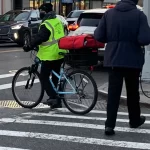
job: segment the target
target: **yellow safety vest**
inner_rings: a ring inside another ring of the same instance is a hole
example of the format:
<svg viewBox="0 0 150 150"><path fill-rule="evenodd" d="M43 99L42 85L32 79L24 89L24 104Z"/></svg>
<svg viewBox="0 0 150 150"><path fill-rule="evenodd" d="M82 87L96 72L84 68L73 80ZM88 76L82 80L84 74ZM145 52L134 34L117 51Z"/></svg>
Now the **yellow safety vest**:
<svg viewBox="0 0 150 150"><path fill-rule="evenodd" d="M59 55L59 52L67 53L67 51L65 50L59 49L58 42L59 39L65 36L64 29L62 24L59 19L55 18L53 19L46 20L40 25L45 25L48 30L49 30L51 34L48 41L47 42L43 42L40 46L39 44L39 50L37 54L37 56L39 59L44 61L49 60L49 61L62 59L65 56Z"/></svg>

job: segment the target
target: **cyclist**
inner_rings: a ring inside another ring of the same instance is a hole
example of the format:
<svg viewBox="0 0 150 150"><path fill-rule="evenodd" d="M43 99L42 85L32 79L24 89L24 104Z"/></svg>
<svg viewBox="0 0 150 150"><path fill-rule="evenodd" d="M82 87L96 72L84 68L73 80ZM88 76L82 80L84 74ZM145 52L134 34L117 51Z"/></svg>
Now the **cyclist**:
<svg viewBox="0 0 150 150"><path fill-rule="evenodd" d="M40 12L40 17L42 20L42 22L40 26L38 34L34 37L32 38L30 46L24 46L24 51L29 51L31 50L38 45L39 45L39 49L37 55L38 58L42 61L41 72L41 80L43 85L46 92L49 97L49 99L43 103L48 105L52 108L60 108L62 107L61 100L57 95L49 81L49 78L51 70L53 70L57 73L59 74L60 68L63 61L63 56L61 56L60 57L59 52L63 51L64 53L64 50L59 49L58 42L57 40L60 38L65 36L64 29L62 24L59 19L56 18L56 14L53 10L53 5L50 3L44 3L46 4L42 4L39 8ZM53 76L52 75L52 80L55 86L57 86L58 81L57 77Z"/></svg>

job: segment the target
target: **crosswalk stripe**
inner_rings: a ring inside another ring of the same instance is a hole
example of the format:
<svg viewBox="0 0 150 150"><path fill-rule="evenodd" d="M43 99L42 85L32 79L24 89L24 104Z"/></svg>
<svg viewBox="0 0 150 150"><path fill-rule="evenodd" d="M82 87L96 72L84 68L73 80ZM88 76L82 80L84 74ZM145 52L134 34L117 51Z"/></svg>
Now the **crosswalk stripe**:
<svg viewBox="0 0 150 150"><path fill-rule="evenodd" d="M90 120L105 121L106 119L107 118L95 117L80 116L68 115L54 114L41 113L37 113L33 112L32 113L28 112L29 113L22 113L26 115L31 115L28 117L35 116L43 116L52 117L67 118L77 119ZM117 119L118 122L122 122L127 123L130 121L127 119ZM146 120L145 124L150 124L150 121Z"/></svg>
<svg viewBox="0 0 150 150"><path fill-rule="evenodd" d="M8 89L12 87L12 83L10 83L6 84L0 85L0 90ZM17 82L16 86L21 86L25 85L27 81L19 81L21 82ZM38 83L39 81L40 80L36 79L35 78L34 83Z"/></svg>
<svg viewBox="0 0 150 150"><path fill-rule="evenodd" d="M93 110L91 111L90 112L90 113L101 114L106 114L108 112L105 111ZM71 113L70 112L67 108L60 108L56 110L60 111L59 110L63 113L63 112L67 113ZM128 113L124 112L118 112L118 115L128 116ZM141 114L144 115L146 117L150 117L150 114Z"/></svg>
<svg viewBox="0 0 150 150"><path fill-rule="evenodd" d="M130 148L139 149L150 150L150 144L148 143L139 143L135 142L121 141L109 140L103 139L91 138L75 136L62 135L54 134L49 134L41 133L29 132L13 131L4 130L0 130L0 134L1 136L5 136L22 137L33 138L49 140L55 140L67 142L72 142L76 143L89 144L99 145L106 146L120 147L125 148Z"/></svg>
<svg viewBox="0 0 150 150"><path fill-rule="evenodd" d="M12 77L16 74L1 74L0 77L0 79L5 78Z"/></svg>
<svg viewBox="0 0 150 150"><path fill-rule="evenodd" d="M96 129L102 130L106 127L104 125L92 124L79 123L69 122L53 121L37 120L29 120L18 118L12 119L14 118L2 118L1 120L0 118L0 122L3 123L14 123L29 124L35 124L46 125L66 127L74 127L81 128ZM148 129L134 129L123 127L116 127L115 130L121 132L137 133L150 134L150 130Z"/></svg>
<svg viewBox="0 0 150 150"><path fill-rule="evenodd" d="M18 148L6 147L0 147L0 150L30 150L28 149L24 149Z"/></svg>

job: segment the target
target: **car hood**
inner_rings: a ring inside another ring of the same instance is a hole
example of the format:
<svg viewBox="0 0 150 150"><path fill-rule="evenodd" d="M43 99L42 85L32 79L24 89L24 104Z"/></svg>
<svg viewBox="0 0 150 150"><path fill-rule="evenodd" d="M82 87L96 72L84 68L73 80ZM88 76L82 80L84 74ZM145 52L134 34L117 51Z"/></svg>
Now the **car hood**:
<svg viewBox="0 0 150 150"><path fill-rule="evenodd" d="M0 25L1 27L4 26L11 26L16 25L21 23L25 23L25 21L0 21Z"/></svg>

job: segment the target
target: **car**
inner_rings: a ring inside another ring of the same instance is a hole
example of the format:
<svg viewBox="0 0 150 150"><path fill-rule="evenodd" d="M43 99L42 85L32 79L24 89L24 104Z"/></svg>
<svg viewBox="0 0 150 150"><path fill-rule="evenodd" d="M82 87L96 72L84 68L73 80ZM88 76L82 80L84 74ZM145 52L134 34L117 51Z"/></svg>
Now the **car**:
<svg viewBox="0 0 150 150"><path fill-rule="evenodd" d="M40 17L39 16L39 11L35 10L13 10L4 14L0 19L0 41L1 43L8 42L14 42L21 46L25 44L30 44L30 40L32 35L35 35L38 31L39 25L41 21Z"/></svg>
<svg viewBox="0 0 150 150"><path fill-rule="evenodd" d="M81 13L78 19L72 24L68 26L70 27L68 27L70 31L68 35L69 36L74 36L84 34L88 34L93 35L94 33L94 31L98 25L100 20L104 14L108 9L104 8L100 8L102 9L93 9L87 10ZM103 62L104 56L104 52L105 48L99 48L98 51L98 60L101 62Z"/></svg>
<svg viewBox="0 0 150 150"><path fill-rule="evenodd" d="M60 20L62 23L64 27L64 31L66 35L67 35L69 31L68 30L68 23L64 17L60 15L56 15L57 18L60 19Z"/></svg>
<svg viewBox="0 0 150 150"><path fill-rule="evenodd" d="M68 23L68 25L73 24L78 18L83 11L84 13L84 10L74 10L72 11L67 15L66 20Z"/></svg>

